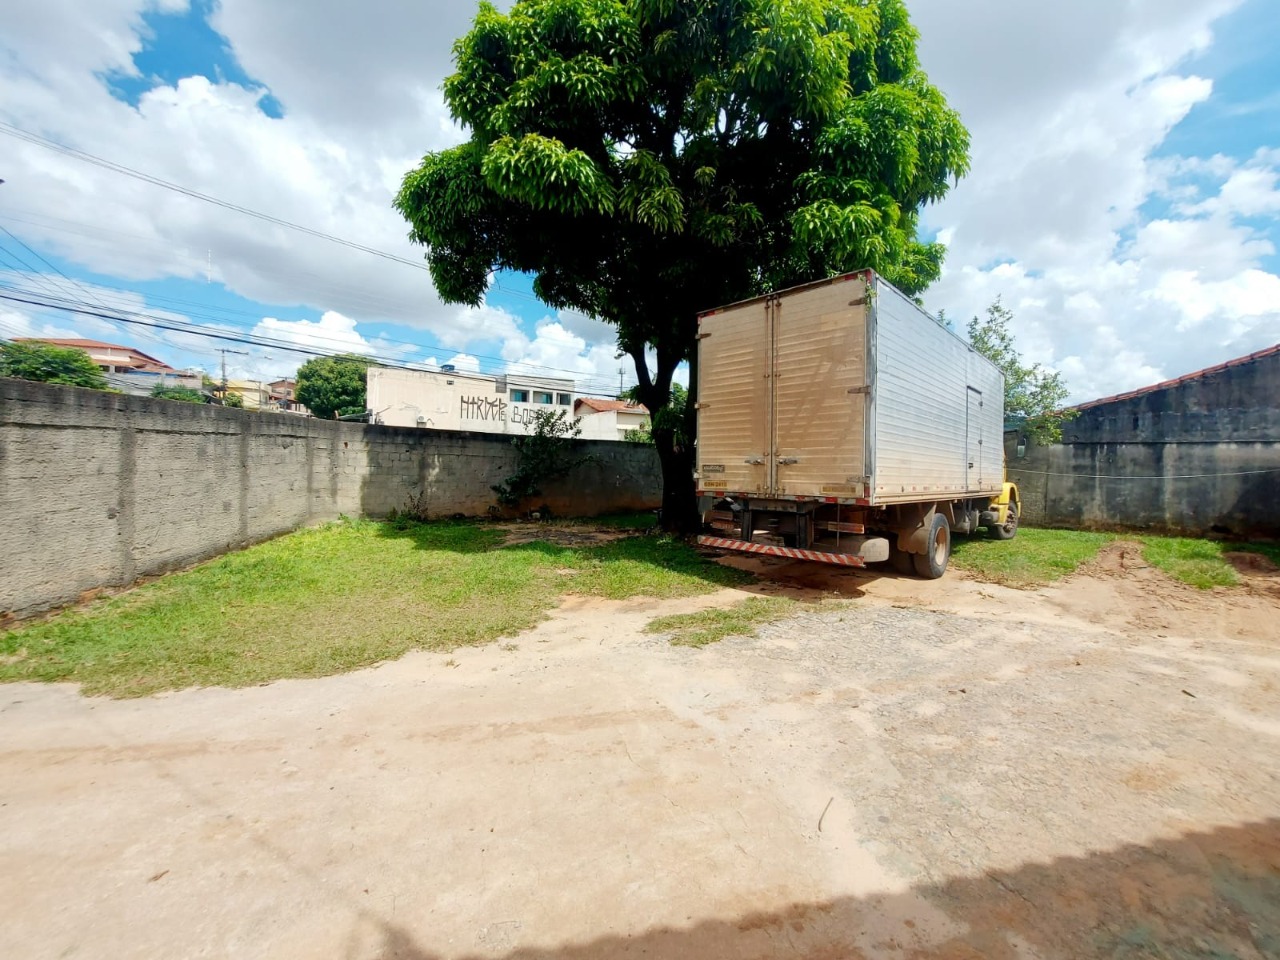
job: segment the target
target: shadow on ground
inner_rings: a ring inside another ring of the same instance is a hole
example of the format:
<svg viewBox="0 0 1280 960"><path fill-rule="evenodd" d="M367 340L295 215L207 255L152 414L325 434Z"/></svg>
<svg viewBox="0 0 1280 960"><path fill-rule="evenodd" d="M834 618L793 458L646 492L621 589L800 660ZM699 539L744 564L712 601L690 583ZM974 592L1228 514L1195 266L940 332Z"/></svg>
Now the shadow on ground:
<svg viewBox="0 0 1280 960"><path fill-rule="evenodd" d="M632 935L606 935L590 941L553 947L520 947L500 955L502 960L600 960L623 957L669 960L786 957L802 960L857 960L886 957L920 960L1017 960L1028 957L1068 960L1085 958L1259 960L1280 957L1280 820L1271 820L1124 847L916 887L908 893L794 904L780 911L694 921L683 927L663 927ZM475 960L496 955L483 949L441 955L419 948L408 930L389 922L382 922L382 958L406 960Z"/></svg>

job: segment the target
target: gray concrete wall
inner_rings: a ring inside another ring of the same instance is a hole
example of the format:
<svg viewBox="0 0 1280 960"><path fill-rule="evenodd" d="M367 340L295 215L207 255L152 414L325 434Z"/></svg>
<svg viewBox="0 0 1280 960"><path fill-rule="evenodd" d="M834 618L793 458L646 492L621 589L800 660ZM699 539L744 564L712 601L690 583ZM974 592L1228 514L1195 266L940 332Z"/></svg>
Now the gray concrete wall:
<svg viewBox="0 0 1280 960"><path fill-rule="evenodd" d="M512 473L517 463L510 437L350 424L129 396L0 378L0 616L23 616L75 600L86 591L124 584L342 514L379 516L404 507L410 494L425 492L431 516L484 515L496 500L490 488ZM655 450L641 445L592 441L579 446L592 459L540 498L558 515L583 516L659 506L662 478Z"/></svg>
<svg viewBox="0 0 1280 960"><path fill-rule="evenodd" d="M1273 352L1152 389L1083 406L1079 417L1064 427L1064 444L1028 450L1025 458L1016 458L1017 433L1006 435L1007 470L1023 495L1024 515L1028 523L1086 529L1129 529L1201 535L1280 537L1280 352Z"/></svg>

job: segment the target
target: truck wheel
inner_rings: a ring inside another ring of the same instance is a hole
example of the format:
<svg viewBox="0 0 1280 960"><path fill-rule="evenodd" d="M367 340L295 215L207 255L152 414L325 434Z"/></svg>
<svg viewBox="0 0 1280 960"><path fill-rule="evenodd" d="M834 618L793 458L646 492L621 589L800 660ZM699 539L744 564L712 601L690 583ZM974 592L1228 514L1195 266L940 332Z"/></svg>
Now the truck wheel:
<svg viewBox="0 0 1280 960"><path fill-rule="evenodd" d="M1013 539L1016 535L1018 526L1019 503L1015 500L1010 503L1006 521L1004 525L992 525L987 528L989 536L994 540L1005 541Z"/></svg>
<svg viewBox="0 0 1280 960"><path fill-rule="evenodd" d="M911 554L916 575L931 580L940 578L945 572L948 564L951 548L951 540L949 524L945 516L940 512L935 514L929 529L927 540L927 548L925 554Z"/></svg>
<svg viewBox="0 0 1280 960"><path fill-rule="evenodd" d="M915 570L913 562L912 555L898 546L896 535L891 537L889 562L893 570L897 573L904 576L912 576Z"/></svg>

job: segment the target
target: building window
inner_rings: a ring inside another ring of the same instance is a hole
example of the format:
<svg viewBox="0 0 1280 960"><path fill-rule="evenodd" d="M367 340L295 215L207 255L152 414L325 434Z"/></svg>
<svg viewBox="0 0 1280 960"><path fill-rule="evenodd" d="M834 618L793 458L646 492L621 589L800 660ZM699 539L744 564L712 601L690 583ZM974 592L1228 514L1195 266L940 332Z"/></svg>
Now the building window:
<svg viewBox="0 0 1280 960"><path fill-rule="evenodd" d="M571 405L572 401L571 395L567 393L557 393L557 403L562 406L567 406Z"/></svg>
<svg viewBox="0 0 1280 960"><path fill-rule="evenodd" d="M538 391L534 393L534 402L540 404L552 404L553 402L552 393Z"/></svg>
<svg viewBox="0 0 1280 960"><path fill-rule="evenodd" d="M510 394L510 398L513 403L525 403L529 402L529 392L526 390L511 389Z"/></svg>

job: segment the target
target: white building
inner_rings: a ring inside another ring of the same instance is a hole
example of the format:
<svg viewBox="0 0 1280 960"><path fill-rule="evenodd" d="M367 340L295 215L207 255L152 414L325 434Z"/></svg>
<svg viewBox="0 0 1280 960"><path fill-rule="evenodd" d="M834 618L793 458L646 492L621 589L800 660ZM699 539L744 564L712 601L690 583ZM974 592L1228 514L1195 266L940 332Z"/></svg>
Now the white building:
<svg viewBox="0 0 1280 960"><path fill-rule="evenodd" d="M437 372L371 366L367 373L367 407L370 412L370 422L395 426L513 434L529 432L538 411L560 410L573 420L576 399L575 384L570 380L517 375L495 376L451 370L446 367ZM620 439L611 424L591 424L592 418L583 418L583 439Z"/></svg>
<svg viewBox="0 0 1280 960"><path fill-rule="evenodd" d="M648 429L650 425L649 411L644 405L621 400L592 397L580 397L575 404L575 415L581 416L584 435L590 430L590 436L605 439L626 440L628 433Z"/></svg>

